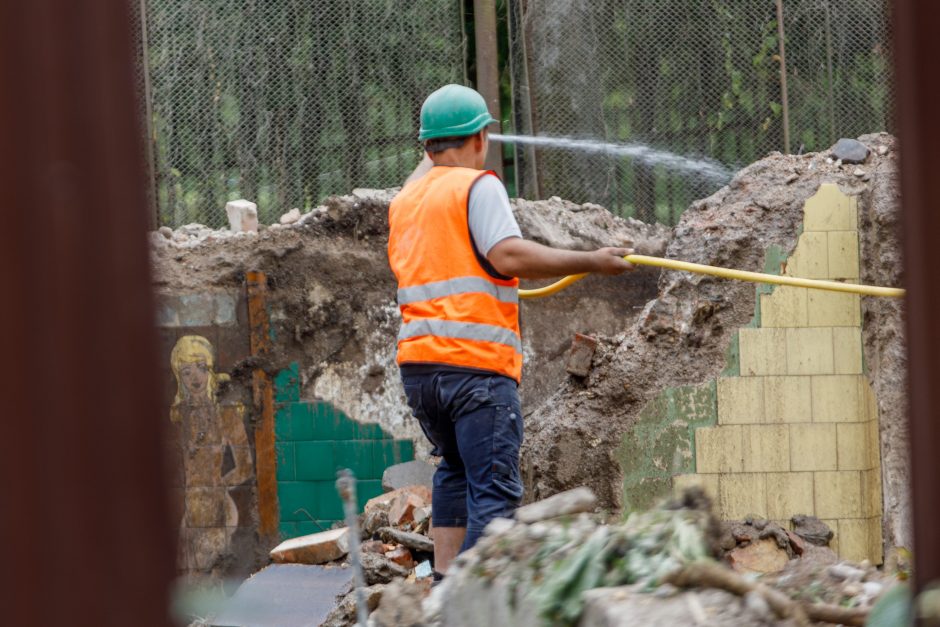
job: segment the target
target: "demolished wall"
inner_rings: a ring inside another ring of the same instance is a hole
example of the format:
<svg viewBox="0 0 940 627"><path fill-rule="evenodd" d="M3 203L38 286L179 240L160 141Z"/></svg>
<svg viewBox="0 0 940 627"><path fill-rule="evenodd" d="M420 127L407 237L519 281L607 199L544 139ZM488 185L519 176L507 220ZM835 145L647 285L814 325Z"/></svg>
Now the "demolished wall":
<svg viewBox="0 0 940 627"><path fill-rule="evenodd" d="M264 562L274 539L264 537L258 512L274 507L281 538L315 532L336 523L343 515L332 484L337 465L356 470L360 502L381 491L381 472L390 463L428 455L428 446L407 407L394 361L399 315L395 300L396 286L386 259L388 192L362 190L349 197L335 198L289 226L275 225L255 234L214 231L195 225L153 233L152 242L166 378L168 415L183 389L173 349L182 338L196 338L203 351L188 358L214 377L213 402L221 408L205 414L239 416L226 422L248 449L251 473L230 474L233 457L231 439L202 427L178 429L170 445L182 519L199 531L181 530L182 544L194 557L179 562L185 572L223 576L246 574ZM575 333L613 334L657 293L655 274L638 274L615 279L589 278L562 296L522 308L526 365L522 397L529 406L550 395L566 377L564 357ZM631 244L650 254L662 254L669 230L613 217L601 207L576 205L555 199L536 203L516 201L513 208L526 235L547 244L576 248ZM273 384L274 461L277 503L264 502L264 454L256 445L265 409L256 384L259 372ZM264 282L263 333L249 311L246 276L252 272ZM245 492L246 512L230 515L232 495ZM210 488L218 498L201 507L199 498ZM185 512L209 508L204 516L192 520ZM228 485L238 474L239 485ZM270 348L256 351L259 342Z"/></svg>
<svg viewBox="0 0 940 627"><path fill-rule="evenodd" d="M759 286L667 271L659 277L659 294L622 333L601 340L592 373L583 381L570 380L540 408L534 410L527 426L526 475L530 497L537 498L587 483L611 510L647 505L670 490L672 476L696 471L695 429L718 423L717 391L714 384L738 351L738 330L753 324L759 296L769 292ZM794 253L803 228L803 207L825 182L856 199L860 229L861 281L887 285L899 285L897 238L893 232L897 210L894 139L884 134L860 138L872 151L864 166L844 165L822 153L797 156L773 155L741 170L726 188L691 206L675 229L666 256L703 264L757 271L776 270ZM902 322L900 303L866 298L862 304L866 374L877 396L885 493L885 540L888 546L909 545L909 518L906 509L906 431L904 427ZM624 503L622 486L633 502Z"/></svg>

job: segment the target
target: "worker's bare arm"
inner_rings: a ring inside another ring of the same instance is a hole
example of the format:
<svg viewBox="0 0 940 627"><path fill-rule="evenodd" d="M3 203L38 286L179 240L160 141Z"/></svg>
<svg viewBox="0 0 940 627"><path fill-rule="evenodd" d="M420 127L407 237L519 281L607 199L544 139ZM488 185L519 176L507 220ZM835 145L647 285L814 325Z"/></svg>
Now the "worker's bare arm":
<svg viewBox="0 0 940 627"><path fill-rule="evenodd" d="M619 274L634 268L632 264L624 260L623 256L634 253L628 248L603 248L593 251L587 252L556 249L517 237L511 237L501 241L494 246L487 255L488 260L498 272L504 275L530 279L551 278L571 274L589 273Z"/></svg>

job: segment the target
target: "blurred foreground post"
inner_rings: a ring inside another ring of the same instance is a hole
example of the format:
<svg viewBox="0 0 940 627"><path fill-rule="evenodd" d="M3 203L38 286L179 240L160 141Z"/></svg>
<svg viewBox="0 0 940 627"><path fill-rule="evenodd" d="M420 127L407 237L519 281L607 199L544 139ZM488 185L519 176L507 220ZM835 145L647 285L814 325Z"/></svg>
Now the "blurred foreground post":
<svg viewBox="0 0 940 627"><path fill-rule="evenodd" d="M893 3L895 66L898 94L896 118L900 129L902 198L909 375L911 456L913 501L915 582L918 590L940 581L940 490L940 389L940 327L937 323L937 314L940 310L940 288L937 253L940 236L940 118L935 110L940 92L935 59L936 35L940 30L940 3L897 0Z"/></svg>
<svg viewBox="0 0 940 627"><path fill-rule="evenodd" d="M128 2L61 2L32 0L0 3L0 185L3 201L0 256L3 279L0 306L0 403L4 432L0 442L0 537L4 540L3 580L0 589L0 624L19 626L167 626L168 587L174 571L175 550L162 456L162 427L168 420L161 406L146 238L147 208L142 140L138 123Z"/></svg>

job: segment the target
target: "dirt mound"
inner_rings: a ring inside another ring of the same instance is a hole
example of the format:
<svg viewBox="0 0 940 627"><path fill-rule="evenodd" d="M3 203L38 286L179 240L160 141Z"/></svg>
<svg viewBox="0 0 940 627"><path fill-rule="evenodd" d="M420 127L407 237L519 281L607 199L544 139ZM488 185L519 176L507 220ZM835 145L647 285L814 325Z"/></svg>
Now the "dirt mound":
<svg viewBox="0 0 940 627"><path fill-rule="evenodd" d="M242 286L246 271L264 271L269 283L269 310L275 339L273 352L262 366L273 375L293 361L299 364L304 397L325 399L360 422L377 422L399 437L414 437L421 451L426 451L423 435L407 409L393 357L400 316L395 302L396 284L387 262L387 211L395 190L355 190L352 195L332 198L290 225L273 225L253 234L236 234L193 225L151 234L157 291L172 294L202 292ZM613 334L641 311L643 305L656 295L656 274L639 273L614 279L591 277L557 297L523 304L525 368L522 402L531 405L553 393L566 377L563 360L575 333ZM670 234L667 228L614 217L602 207L551 200L536 202L514 201L514 209L524 234L549 245L586 249L609 245L632 245L645 252L661 255ZM235 371L234 380L249 385L250 367Z"/></svg>

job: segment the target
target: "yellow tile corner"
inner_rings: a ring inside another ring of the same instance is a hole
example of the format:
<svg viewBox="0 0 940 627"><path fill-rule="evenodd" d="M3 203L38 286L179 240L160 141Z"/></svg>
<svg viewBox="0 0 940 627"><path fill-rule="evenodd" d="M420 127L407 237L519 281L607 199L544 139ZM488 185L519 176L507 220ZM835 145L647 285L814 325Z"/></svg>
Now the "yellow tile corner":
<svg viewBox="0 0 940 627"><path fill-rule="evenodd" d="M808 199L804 205L804 231L856 230L858 222L857 213L857 198L842 193L834 183L823 183L816 194Z"/></svg>

